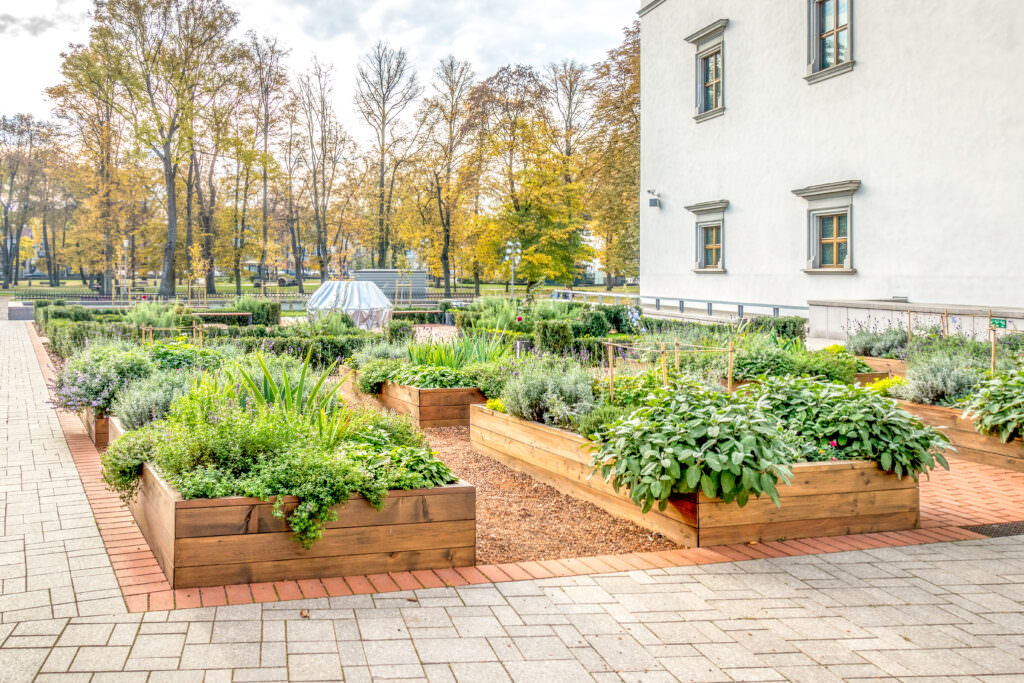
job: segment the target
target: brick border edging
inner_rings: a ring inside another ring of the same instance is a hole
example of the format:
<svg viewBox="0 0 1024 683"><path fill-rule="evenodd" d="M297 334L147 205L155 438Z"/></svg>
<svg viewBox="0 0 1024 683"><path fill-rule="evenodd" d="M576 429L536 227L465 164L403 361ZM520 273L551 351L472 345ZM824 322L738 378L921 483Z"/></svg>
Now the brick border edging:
<svg viewBox="0 0 1024 683"><path fill-rule="evenodd" d="M597 574L828 553L987 538L956 526L735 545L550 560L540 560L447 569L422 570L304 580L255 583L172 590L127 507L106 486L102 478L100 456L77 416L57 409L57 415L129 612L143 612L379 593L513 581ZM31 321L26 324L39 367L49 388L55 379L55 369Z"/></svg>

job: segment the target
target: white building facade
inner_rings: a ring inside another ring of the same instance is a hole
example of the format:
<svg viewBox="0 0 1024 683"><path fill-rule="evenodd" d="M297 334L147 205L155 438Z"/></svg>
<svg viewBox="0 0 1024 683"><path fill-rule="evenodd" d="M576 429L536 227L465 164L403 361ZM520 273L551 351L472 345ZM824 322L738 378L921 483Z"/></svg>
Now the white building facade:
<svg viewBox="0 0 1024 683"><path fill-rule="evenodd" d="M997 0L645 0L641 9L642 36L641 295L803 306L810 300L881 299L906 296L910 301L989 306L1024 306L1024 1Z"/></svg>

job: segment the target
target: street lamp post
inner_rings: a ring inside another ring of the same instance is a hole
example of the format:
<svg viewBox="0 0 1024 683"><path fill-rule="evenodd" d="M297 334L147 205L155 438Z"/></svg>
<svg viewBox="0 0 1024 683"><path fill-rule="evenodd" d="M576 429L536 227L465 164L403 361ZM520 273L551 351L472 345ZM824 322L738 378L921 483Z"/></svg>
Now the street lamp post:
<svg viewBox="0 0 1024 683"><path fill-rule="evenodd" d="M514 299L515 275L515 268L521 260L522 254L521 244L518 240L514 241L510 240L506 242L505 259L510 265L511 271L510 294L510 298Z"/></svg>

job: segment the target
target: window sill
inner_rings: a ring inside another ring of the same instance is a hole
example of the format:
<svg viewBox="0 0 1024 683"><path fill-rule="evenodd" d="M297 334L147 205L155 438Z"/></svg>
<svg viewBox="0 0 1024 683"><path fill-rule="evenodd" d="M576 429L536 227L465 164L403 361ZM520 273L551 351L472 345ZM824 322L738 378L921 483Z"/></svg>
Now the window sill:
<svg viewBox="0 0 1024 683"><path fill-rule="evenodd" d="M721 107L697 114L693 118L698 123L721 116L725 113L725 107L721 105Z"/></svg>
<svg viewBox="0 0 1024 683"><path fill-rule="evenodd" d="M727 272L725 268L693 268L692 272L696 274L724 274Z"/></svg>
<svg viewBox="0 0 1024 683"><path fill-rule="evenodd" d="M808 268L802 269L803 273L816 275L819 274L830 275L828 274L837 275L849 275L858 273L856 268L848 268L844 267L838 268L825 268Z"/></svg>
<svg viewBox="0 0 1024 683"><path fill-rule="evenodd" d="M825 69L814 72L804 77L808 84L814 84L846 73L852 71L856 63L853 59Z"/></svg>

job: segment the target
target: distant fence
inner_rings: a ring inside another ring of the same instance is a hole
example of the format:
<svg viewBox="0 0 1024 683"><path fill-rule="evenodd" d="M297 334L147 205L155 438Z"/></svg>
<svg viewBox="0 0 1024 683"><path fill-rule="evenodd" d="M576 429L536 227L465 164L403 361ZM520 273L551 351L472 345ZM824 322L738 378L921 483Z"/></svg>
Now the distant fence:
<svg viewBox="0 0 1024 683"><path fill-rule="evenodd" d="M785 314L807 317L809 310L809 306L801 306L689 298L667 297L593 292L574 290L559 289L552 291L550 297L554 299L590 303L601 305L630 305L640 308L651 306L657 311L676 311L680 314L696 314L698 310L710 317L716 314L735 315L739 320L750 314L778 316Z"/></svg>

